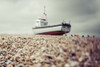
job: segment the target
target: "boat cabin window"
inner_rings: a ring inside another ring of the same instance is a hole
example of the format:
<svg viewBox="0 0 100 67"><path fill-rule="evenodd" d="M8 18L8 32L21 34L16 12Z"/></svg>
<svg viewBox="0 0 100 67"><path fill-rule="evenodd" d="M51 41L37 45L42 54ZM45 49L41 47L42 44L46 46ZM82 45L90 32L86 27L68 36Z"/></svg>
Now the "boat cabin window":
<svg viewBox="0 0 100 67"><path fill-rule="evenodd" d="M44 23L44 25L47 25L47 23Z"/></svg>

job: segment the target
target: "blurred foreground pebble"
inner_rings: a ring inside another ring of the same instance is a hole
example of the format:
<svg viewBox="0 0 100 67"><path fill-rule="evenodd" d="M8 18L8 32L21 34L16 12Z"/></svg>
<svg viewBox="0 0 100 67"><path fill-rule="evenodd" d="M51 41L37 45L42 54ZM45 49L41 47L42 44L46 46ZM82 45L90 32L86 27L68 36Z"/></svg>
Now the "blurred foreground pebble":
<svg viewBox="0 0 100 67"><path fill-rule="evenodd" d="M42 35L13 35L4 34L0 35L0 67L100 67L100 38L94 37L94 36L92 37L88 35L86 38L83 34L83 36L54 36L46 35L48 36Z"/></svg>

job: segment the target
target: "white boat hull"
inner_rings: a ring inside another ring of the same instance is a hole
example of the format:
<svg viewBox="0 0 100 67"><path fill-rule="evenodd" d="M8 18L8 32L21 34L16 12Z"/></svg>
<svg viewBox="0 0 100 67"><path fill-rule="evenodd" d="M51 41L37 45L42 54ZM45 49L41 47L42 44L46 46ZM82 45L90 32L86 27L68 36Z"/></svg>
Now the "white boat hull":
<svg viewBox="0 0 100 67"><path fill-rule="evenodd" d="M54 25L50 26L40 27L33 28L34 35L35 34L48 35L61 35L67 33L71 32L70 31L70 27L68 26L64 26L61 24L59 25Z"/></svg>

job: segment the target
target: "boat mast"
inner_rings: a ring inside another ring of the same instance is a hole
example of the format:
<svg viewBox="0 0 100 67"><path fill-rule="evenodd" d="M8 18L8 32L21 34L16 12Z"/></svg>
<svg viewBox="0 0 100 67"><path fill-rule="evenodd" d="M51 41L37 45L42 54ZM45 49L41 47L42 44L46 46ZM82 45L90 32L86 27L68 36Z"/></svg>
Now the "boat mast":
<svg viewBox="0 0 100 67"><path fill-rule="evenodd" d="M44 6L44 13L43 13L47 21L47 19L46 8L46 6Z"/></svg>

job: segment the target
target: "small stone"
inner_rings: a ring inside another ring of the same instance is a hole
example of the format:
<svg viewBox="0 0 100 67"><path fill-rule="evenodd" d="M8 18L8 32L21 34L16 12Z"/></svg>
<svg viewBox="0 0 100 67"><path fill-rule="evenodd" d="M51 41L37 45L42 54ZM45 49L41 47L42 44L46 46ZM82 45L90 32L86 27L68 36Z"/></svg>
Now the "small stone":
<svg viewBox="0 0 100 67"><path fill-rule="evenodd" d="M65 64L65 66L63 67L71 67L70 64Z"/></svg>
<svg viewBox="0 0 100 67"><path fill-rule="evenodd" d="M81 36L84 37L84 35Z"/></svg>
<svg viewBox="0 0 100 67"><path fill-rule="evenodd" d="M60 49L60 53L63 53L63 51L61 47Z"/></svg>
<svg viewBox="0 0 100 67"><path fill-rule="evenodd" d="M45 52L45 49L47 48L43 47L41 49L42 52Z"/></svg>
<svg viewBox="0 0 100 67"><path fill-rule="evenodd" d="M73 56L76 56L76 54L74 53L70 54Z"/></svg>
<svg viewBox="0 0 100 67"><path fill-rule="evenodd" d="M80 63L83 59L83 57L81 57L77 60L79 60Z"/></svg>
<svg viewBox="0 0 100 67"><path fill-rule="evenodd" d="M31 58L29 59L32 59L37 58L33 55L29 57Z"/></svg>
<svg viewBox="0 0 100 67"><path fill-rule="evenodd" d="M73 61L70 65L72 66L70 67L79 66L79 63L77 61Z"/></svg>
<svg viewBox="0 0 100 67"><path fill-rule="evenodd" d="M58 60L63 61L65 60L61 57L59 56L55 59Z"/></svg>
<svg viewBox="0 0 100 67"><path fill-rule="evenodd" d="M52 65L51 67L56 67L56 65Z"/></svg>
<svg viewBox="0 0 100 67"><path fill-rule="evenodd" d="M22 64L20 64L16 67L24 67L24 65Z"/></svg>
<svg viewBox="0 0 100 67"><path fill-rule="evenodd" d="M39 62L38 64L34 64L34 67L41 67L41 64Z"/></svg>
<svg viewBox="0 0 100 67"><path fill-rule="evenodd" d="M12 62L9 60L7 60L6 64L10 64Z"/></svg>
<svg viewBox="0 0 100 67"><path fill-rule="evenodd" d="M89 53L87 52L84 54L87 56L89 56Z"/></svg>
<svg viewBox="0 0 100 67"><path fill-rule="evenodd" d="M0 52L0 55L4 54Z"/></svg>
<svg viewBox="0 0 100 67"><path fill-rule="evenodd" d="M8 64L7 67L13 67L13 65L12 64ZM5 67L7 66L2 66Z"/></svg>
<svg viewBox="0 0 100 67"><path fill-rule="evenodd" d="M2 38L2 40L5 40L5 38Z"/></svg>
<svg viewBox="0 0 100 67"><path fill-rule="evenodd" d="M54 59L50 56L45 56L49 59Z"/></svg>
<svg viewBox="0 0 100 67"><path fill-rule="evenodd" d="M71 35L72 37L74 36L72 35Z"/></svg>

